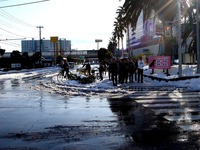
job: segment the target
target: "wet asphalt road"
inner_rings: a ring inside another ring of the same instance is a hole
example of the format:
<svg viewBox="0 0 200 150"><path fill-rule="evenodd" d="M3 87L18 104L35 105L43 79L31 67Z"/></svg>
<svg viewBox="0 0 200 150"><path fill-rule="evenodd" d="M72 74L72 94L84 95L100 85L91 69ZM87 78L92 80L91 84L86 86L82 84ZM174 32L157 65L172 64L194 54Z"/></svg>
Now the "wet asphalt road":
<svg viewBox="0 0 200 150"><path fill-rule="evenodd" d="M151 90L158 93L163 89L135 89L135 94L123 96L118 96L112 97L108 96L100 97L102 96L83 97L79 96L73 97L68 97L53 93L41 90L41 91L34 90L32 87L36 85L39 86L41 82L48 82L48 79L35 78L31 79L11 79L0 81L0 149L5 150L5 149L30 150L34 149L38 150L49 149L55 150L70 149L86 150L103 149L115 149L113 150L123 149L199 149L199 134L190 133L184 132L174 121L169 121L163 117L163 114L156 113L150 108L146 107L137 100L145 99L144 97L140 99L139 96L144 95L145 91L151 92ZM184 139L187 134L187 140Z"/></svg>

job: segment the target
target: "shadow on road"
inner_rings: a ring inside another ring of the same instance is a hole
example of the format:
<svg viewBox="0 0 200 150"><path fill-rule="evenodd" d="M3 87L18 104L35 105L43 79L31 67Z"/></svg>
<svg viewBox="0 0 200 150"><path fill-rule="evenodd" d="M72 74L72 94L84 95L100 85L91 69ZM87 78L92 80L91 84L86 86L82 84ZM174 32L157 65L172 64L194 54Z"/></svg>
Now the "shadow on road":
<svg viewBox="0 0 200 150"><path fill-rule="evenodd" d="M160 115L156 115L150 110L144 107L140 104L136 103L133 99L124 97L125 98L112 98L108 99L109 103L110 103L110 107L113 113L117 114L119 122L121 126L121 128L125 129L125 134L133 139L133 143L137 143L138 144L143 148L152 149L150 148L161 149L198 149L198 145L193 141L179 141L183 134L180 129L176 124L165 119L161 116Z"/></svg>

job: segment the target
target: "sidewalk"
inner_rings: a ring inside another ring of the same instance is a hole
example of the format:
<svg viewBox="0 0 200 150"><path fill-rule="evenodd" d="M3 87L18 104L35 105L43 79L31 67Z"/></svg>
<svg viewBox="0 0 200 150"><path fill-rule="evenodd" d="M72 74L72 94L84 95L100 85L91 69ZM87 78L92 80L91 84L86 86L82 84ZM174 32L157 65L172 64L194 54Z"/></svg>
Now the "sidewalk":
<svg viewBox="0 0 200 150"><path fill-rule="evenodd" d="M158 70L160 69L155 69L153 74L152 75L152 70L147 67L145 68L144 72L144 76L147 77L151 78L153 80L164 81L168 82L169 81L178 81L182 80L195 79L200 77L200 74L195 73L197 72L197 70L196 65L182 65L182 74L180 78L178 72L179 70L178 65L173 65L169 70L169 74L168 76L165 72L164 73L162 69Z"/></svg>

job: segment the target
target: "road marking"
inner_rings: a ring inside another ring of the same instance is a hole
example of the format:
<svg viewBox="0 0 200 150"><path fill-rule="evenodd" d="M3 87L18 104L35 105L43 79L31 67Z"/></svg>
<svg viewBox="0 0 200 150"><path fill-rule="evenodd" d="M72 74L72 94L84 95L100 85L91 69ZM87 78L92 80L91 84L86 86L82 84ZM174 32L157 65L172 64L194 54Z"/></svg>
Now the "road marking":
<svg viewBox="0 0 200 150"><path fill-rule="evenodd" d="M169 121L175 122L180 126L182 130L187 131L199 131L200 129L200 92L191 92L173 91L161 91L157 90L157 91L153 90L153 92L151 91L146 90L146 95L144 91L138 91L137 93L133 93L129 96L138 103L151 110L157 115L161 115L162 116Z"/></svg>

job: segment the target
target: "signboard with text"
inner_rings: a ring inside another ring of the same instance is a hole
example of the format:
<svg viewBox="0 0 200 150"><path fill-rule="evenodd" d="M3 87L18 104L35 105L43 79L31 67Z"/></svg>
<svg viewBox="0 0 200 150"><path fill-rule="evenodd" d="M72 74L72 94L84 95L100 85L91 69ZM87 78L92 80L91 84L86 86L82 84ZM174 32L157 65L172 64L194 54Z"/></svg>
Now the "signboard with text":
<svg viewBox="0 0 200 150"><path fill-rule="evenodd" d="M170 69L171 67L171 57L169 56L149 56L148 59L148 64L150 69Z"/></svg>
<svg viewBox="0 0 200 150"><path fill-rule="evenodd" d="M56 42L54 43L58 42L58 37L56 36L54 37L50 37L51 42Z"/></svg>

